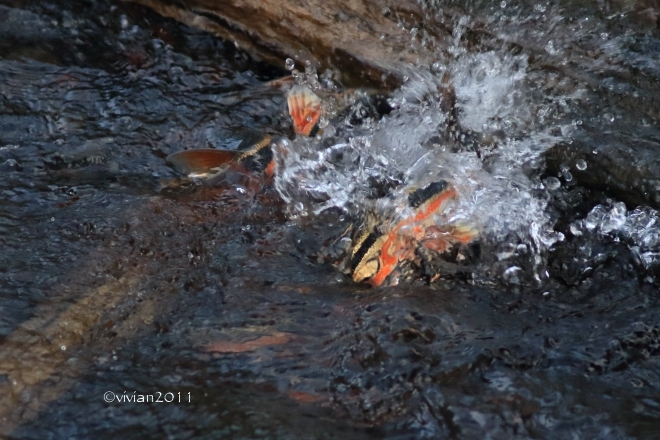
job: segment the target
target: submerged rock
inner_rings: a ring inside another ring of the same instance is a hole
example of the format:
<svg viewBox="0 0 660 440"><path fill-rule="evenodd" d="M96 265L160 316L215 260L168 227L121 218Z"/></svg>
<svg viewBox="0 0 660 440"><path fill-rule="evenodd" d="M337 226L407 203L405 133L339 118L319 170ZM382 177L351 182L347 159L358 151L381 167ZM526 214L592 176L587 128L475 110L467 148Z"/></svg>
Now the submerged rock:
<svg viewBox="0 0 660 440"><path fill-rule="evenodd" d="M639 139L629 143L623 142L619 136L606 136L598 135L591 138L574 139L570 144L563 142L547 151L545 156L549 174L560 176L565 183L563 167L569 167L571 179L575 184L604 192L614 198L623 201L630 206L647 205L660 210L660 145Z"/></svg>

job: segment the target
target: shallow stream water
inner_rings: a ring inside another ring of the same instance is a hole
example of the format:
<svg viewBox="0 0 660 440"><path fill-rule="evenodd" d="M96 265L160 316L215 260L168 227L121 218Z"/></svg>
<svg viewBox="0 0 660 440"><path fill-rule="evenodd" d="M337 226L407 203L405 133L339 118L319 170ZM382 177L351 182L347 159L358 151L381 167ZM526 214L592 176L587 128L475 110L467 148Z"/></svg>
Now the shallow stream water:
<svg viewBox="0 0 660 440"><path fill-rule="evenodd" d="M332 120L317 139L281 139L289 155L279 157L280 173L274 185L254 191L243 181L217 187L189 183L165 164L165 156L185 148L236 148L248 129L280 136L291 130L283 93L267 83L290 72L258 62L228 43L127 3L87 1L0 1L0 435L10 438L514 438L599 439L657 438L660 431L660 225L657 182L635 173L657 163L660 38L650 10L606 3L471 4L451 27L455 42L438 50L437 63L411 67L408 81L391 93L392 113L353 128ZM470 273L444 276L432 283L422 276L380 289L356 285L331 263L330 241L369 208L381 213L383 223L396 221L401 195L438 177L453 182L461 196L446 217L473 223L480 231L481 257ZM449 71L455 88L460 126L478 141L475 148L452 147L437 136L446 121L439 98L441 78ZM631 163L631 176L613 176L612 184L591 180L606 149ZM374 178L401 182L390 197L375 199L369 194ZM411 28L410 50L436 44L427 28ZM434 15L441 3L427 2L425 11ZM141 397L175 401L138 402Z"/></svg>

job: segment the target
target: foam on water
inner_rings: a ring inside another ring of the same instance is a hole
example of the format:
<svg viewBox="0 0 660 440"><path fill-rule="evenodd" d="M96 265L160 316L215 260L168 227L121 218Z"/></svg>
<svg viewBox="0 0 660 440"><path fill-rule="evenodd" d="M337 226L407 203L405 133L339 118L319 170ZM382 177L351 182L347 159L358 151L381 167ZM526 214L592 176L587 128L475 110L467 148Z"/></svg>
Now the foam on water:
<svg viewBox="0 0 660 440"><path fill-rule="evenodd" d="M571 233L577 236L588 234L594 235L600 239L624 240L628 244L635 262L638 266L646 270L655 269L660 265L660 214L654 209L647 207L638 207L631 211L627 210L625 204L621 202L608 202L610 203L596 205L587 215L584 219L573 222L570 226Z"/></svg>
<svg viewBox="0 0 660 440"><path fill-rule="evenodd" d="M341 130L345 121L333 121L317 139L298 139L280 144L277 153L279 171L275 186L288 205L291 218L314 216L330 208L337 208L357 219L367 211L376 212L381 222L394 224L406 214L405 197L410 190L440 179L448 180L457 190L460 198L435 220L441 222L468 222L480 229L484 267L498 275L510 274L503 279L513 284L534 278L539 283L546 275L545 266L547 250L565 237L554 230L548 207L550 189L540 179L542 164L540 155L561 140L566 140L576 128L566 116L566 96L554 95L550 86L542 89L540 73L530 72L526 57L500 51L475 54L459 54L445 66L411 70L408 81L391 96L392 113L377 122L373 121L349 130ZM461 147L444 134L450 117L442 109L442 77L449 71L456 92L459 127L479 140L476 148L484 151L479 155L471 148ZM374 183L395 182L387 197L373 198Z"/></svg>

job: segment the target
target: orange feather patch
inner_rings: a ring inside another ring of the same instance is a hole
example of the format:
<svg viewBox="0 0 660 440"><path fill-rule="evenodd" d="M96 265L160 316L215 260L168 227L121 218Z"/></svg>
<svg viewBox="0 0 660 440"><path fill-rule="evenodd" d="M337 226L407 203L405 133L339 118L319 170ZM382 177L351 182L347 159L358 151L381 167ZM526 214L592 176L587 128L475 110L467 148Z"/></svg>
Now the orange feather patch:
<svg viewBox="0 0 660 440"><path fill-rule="evenodd" d="M287 101L289 112L293 120L294 130L296 134L301 134L308 137L317 123L321 115L321 103L319 97L305 85L296 85L290 91L287 97Z"/></svg>
<svg viewBox="0 0 660 440"><path fill-rule="evenodd" d="M477 229L468 224L438 225L427 223L434 214L445 211L447 202L458 197L456 189L445 181L437 181L417 190L410 194L409 199L410 206L416 211L410 216L402 220L386 233L378 238L372 233L369 239L359 241L358 250L353 253L353 280L361 282L365 282L375 287L382 285L402 261L414 259L416 246L422 245L433 251L444 252L457 243L467 244L473 241L478 235Z"/></svg>

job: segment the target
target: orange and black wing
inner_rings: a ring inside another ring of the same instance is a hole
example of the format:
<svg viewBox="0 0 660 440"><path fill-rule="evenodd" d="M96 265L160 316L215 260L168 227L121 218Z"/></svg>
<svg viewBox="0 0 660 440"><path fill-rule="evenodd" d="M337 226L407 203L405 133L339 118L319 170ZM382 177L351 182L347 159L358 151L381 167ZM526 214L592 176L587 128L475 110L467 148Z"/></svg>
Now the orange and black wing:
<svg viewBox="0 0 660 440"><path fill-rule="evenodd" d="M294 130L296 134L301 134L304 136L310 136L314 128L317 124L321 115L321 103L320 99L310 88L305 85L295 85L289 92L287 96L287 101L289 113L293 120Z"/></svg>
<svg viewBox="0 0 660 440"><path fill-rule="evenodd" d="M223 169L223 167L232 162L241 153L233 150L201 149L195 150L187 150L178 152L170 155L166 158L167 162L174 166L177 170L186 175L203 176L217 173Z"/></svg>

